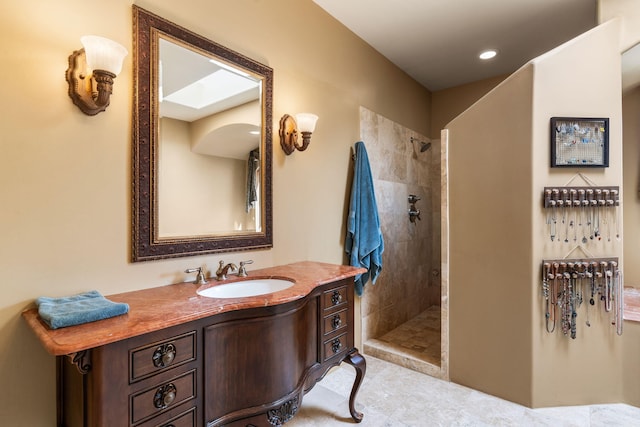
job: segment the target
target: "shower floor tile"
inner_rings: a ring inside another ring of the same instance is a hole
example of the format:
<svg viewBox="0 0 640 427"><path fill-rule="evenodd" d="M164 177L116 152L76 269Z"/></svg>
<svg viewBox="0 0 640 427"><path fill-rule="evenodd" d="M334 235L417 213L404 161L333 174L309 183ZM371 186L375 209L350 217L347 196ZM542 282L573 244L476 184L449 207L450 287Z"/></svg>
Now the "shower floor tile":
<svg viewBox="0 0 640 427"><path fill-rule="evenodd" d="M440 306L433 306L384 335L375 339L371 339L364 343L364 353L420 372L438 377L442 374L440 369L442 353L441 344Z"/></svg>

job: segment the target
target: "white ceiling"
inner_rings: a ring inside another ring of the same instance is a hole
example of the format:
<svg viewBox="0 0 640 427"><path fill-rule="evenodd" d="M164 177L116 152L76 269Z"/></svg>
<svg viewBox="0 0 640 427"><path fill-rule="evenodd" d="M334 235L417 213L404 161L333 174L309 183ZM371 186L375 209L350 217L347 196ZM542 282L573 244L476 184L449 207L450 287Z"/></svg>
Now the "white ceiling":
<svg viewBox="0 0 640 427"><path fill-rule="evenodd" d="M596 26L596 0L312 0L386 57L431 91L435 91L513 72L533 58ZM488 48L498 49L499 53L493 60L480 61L477 54Z"/></svg>

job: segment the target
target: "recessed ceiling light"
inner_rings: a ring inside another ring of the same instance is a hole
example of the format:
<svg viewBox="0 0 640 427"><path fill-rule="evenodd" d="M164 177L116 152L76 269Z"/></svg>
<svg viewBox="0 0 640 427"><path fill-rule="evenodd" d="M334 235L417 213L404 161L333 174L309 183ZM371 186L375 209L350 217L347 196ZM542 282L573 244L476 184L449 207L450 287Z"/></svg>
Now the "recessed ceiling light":
<svg viewBox="0 0 640 427"><path fill-rule="evenodd" d="M486 50L480 53L479 58L485 60L491 59L497 55L497 51L493 49L489 49L491 50Z"/></svg>

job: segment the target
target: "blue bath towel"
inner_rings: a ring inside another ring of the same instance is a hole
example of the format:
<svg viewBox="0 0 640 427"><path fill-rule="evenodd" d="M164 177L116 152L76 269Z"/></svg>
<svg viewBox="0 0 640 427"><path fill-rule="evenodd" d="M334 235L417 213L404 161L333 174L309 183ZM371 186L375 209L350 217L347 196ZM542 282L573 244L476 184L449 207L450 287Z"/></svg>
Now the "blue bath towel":
<svg viewBox="0 0 640 427"><path fill-rule="evenodd" d="M382 254L384 250L384 243L381 230L371 170L364 142L360 141L355 144L355 165L347 227L347 234L345 244L347 253L350 257L350 265L366 268L367 272L355 277L355 292L361 296L365 285L370 278L374 284L382 269Z"/></svg>
<svg viewBox="0 0 640 427"><path fill-rule="evenodd" d="M116 303L108 300L97 291L93 290L88 292L66 297L57 298L41 297L37 298L36 303L39 315L44 322L52 329L56 329L100 320L128 313L129 307L127 303Z"/></svg>

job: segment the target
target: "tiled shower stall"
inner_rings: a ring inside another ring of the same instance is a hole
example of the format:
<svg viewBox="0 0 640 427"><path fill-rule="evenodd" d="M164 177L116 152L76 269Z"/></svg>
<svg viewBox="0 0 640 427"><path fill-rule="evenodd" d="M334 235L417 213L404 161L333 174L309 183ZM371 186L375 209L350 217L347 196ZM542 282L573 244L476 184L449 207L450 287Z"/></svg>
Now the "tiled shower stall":
<svg viewBox="0 0 640 427"><path fill-rule="evenodd" d="M361 140L365 143L371 168L385 247L383 255L383 269L375 284L367 283L362 298L362 332L365 353L441 378L448 377L446 325L441 321L446 319L447 298L441 287L441 149L439 139L434 141L361 106L360 113ZM420 213L420 219L409 221L409 195L415 195L420 199L414 206Z"/></svg>

